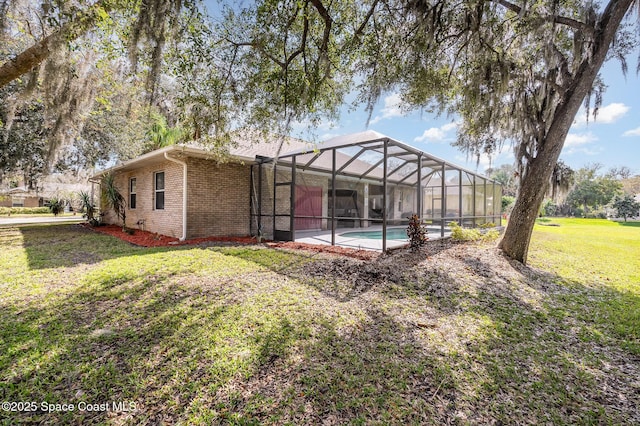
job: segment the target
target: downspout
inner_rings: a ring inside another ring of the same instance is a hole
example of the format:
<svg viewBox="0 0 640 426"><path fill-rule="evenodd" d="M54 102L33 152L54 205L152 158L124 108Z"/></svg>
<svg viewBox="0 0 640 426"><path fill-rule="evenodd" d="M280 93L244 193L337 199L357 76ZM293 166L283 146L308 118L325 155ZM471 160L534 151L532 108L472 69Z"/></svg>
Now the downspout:
<svg viewBox="0 0 640 426"><path fill-rule="evenodd" d="M187 163L178 159L170 157L166 151L163 156L168 160L183 166L183 209L182 207L183 216L182 220L183 226L182 237L178 240L185 241L187 236L187 192L188 188L187 181Z"/></svg>

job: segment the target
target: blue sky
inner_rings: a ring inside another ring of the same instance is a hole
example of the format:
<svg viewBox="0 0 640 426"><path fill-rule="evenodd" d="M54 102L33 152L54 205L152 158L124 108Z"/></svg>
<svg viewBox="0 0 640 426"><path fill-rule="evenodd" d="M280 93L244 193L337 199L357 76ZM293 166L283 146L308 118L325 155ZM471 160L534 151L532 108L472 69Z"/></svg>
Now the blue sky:
<svg viewBox="0 0 640 426"><path fill-rule="evenodd" d="M571 167L577 169L589 163L601 163L604 171L616 166L627 166L636 174L640 174L640 77L635 73L636 63L635 58L629 58L629 71L625 79L618 61L613 60L606 64L601 71L608 88L604 95L603 104L596 120L591 116L587 124L586 115L583 110L578 114L565 143L561 159ZM505 146L501 153L491 158L481 158L479 165L475 158L468 158L466 154L451 146L456 137L456 128L455 119L418 112L403 114L399 106L400 96L396 93L389 93L383 96L374 110L370 124L366 127L367 113L362 109L350 113L345 106L338 122L326 123L315 131L316 139L323 140L337 135L357 132L369 129L377 131L459 165L483 173L489 165L496 166L514 161L511 146Z"/></svg>

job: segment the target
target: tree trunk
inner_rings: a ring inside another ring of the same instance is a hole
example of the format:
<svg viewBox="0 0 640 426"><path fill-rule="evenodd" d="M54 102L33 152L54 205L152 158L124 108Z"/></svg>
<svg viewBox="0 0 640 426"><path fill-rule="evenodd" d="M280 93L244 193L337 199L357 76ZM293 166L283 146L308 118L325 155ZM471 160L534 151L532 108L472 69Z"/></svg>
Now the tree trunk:
<svg viewBox="0 0 640 426"><path fill-rule="evenodd" d="M506 230L500 245L505 254L518 261L526 263L530 241L537 214L542 204L549 180L563 147L567 134L584 99L589 92L597 75L605 60L608 51L622 20L632 5L633 0L612 0L603 11L601 18L596 26L595 41L591 58L583 60L578 68L572 81L555 112L552 122L537 154L528 164L527 172L523 180Z"/></svg>
<svg viewBox="0 0 640 426"><path fill-rule="evenodd" d="M569 124L565 124L566 131L554 140L545 139L545 146L550 148L540 152L529 164L528 171L523 180L503 238L499 247L510 257L521 262L526 263L531 236L540 207L544 199L549 180L561 151L567 134L575 113L574 112Z"/></svg>

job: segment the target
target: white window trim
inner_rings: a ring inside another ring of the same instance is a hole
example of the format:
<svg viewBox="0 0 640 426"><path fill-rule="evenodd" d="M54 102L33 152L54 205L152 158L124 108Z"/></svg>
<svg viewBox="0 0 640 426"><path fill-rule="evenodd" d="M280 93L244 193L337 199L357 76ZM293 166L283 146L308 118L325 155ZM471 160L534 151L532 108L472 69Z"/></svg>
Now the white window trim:
<svg viewBox="0 0 640 426"><path fill-rule="evenodd" d="M153 197L153 210L165 210L164 206L166 202L166 175L164 171L158 171L153 173L153 190L154 188ZM157 208L157 194L162 191L164 200L162 209ZM157 175L161 173L163 174L163 181L164 185L163 189L159 190L157 188Z"/></svg>
<svg viewBox="0 0 640 426"><path fill-rule="evenodd" d="M137 177L130 177L129 180L129 206L128 206L130 210L135 210L137 207ZM133 195L135 195L136 201L136 205L135 207L131 207L132 194ZM132 182L135 181L136 183L135 188L136 189L132 190Z"/></svg>

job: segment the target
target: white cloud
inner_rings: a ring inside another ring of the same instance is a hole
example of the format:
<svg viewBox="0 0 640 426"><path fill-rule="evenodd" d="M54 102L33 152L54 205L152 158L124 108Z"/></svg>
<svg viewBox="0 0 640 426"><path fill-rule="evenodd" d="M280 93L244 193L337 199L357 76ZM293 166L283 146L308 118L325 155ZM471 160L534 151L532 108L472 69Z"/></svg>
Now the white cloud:
<svg viewBox="0 0 640 426"><path fill-rule="evenodd" d="M630 109L630 107L622 103L612 103L602 107L598 111L598 113L594 120L593 111L590 111L589 120L590 123L606 124L610 124L614 123L627 114ZM582 126L587 124L587 117L584 108L581 108L576 116L574 123L575 126Z"/></svg>
<svg viewBox="0 0 640 426"><path fill-rule="evenodd" d="M588 155L597 155L603 151L602 147L593 147L593 143L599 140L597 136L593 135L591 132L579 134L572 133L567 135L562 153L569 155L580 153Z"/></svg>
<svg viewBox="0 0 640 426"><path fill-rule="evenodd" d="M638 127L638 128L630 130L627 131L623 133L623 136L627 137L640 136L640 127Z"/></svg>
<svg viewBox="0 0 640 426"><path fill-rule="evenodd" d="M449 123L442 126L441 125L441 129L447 132L450 131L458 129L459 123L454 121L454 122Z"/></svg>
<svg viewBox="0 0 640 426"><path fill-rule="evenodd" d="M421 136L414 138L414 142L443 142L451 140L453 135L449 134L453 131L459 126L456 122L452 122L443 125L439 127L433 127L425 130Z"/></svg>
<svg viewBox="0 0 640 426"><path fill-rule="evenodd" d="M590 132L587 133L579 134L572 133L568 134L566 138L564 148L570 148L580 146L592 143L598 140L598 138Z"/></svg>
<svg viewBox="0 0 640 426"><path fill-rule="evenodd" d="M423 142L427 141L434 142L443 142L446 137L446 132L439 128L430 128L424 131L422 135L413 139L416 142Z"/></svg>
<svg viewBox="0 0 640 426"><path fill-rule="evenodd" d="M381 111L382 115L378 115L371 120L370 124L375 124L383 119L386 119L394 117L400 117L404 115L401 109L402 101L399 93L394 93L384 98L384 106Z"/></svg>
<svg viewBox="0 0 640 426"><path fill-rule="evenodd" d="M625 115L631 108L621 103L612 103L600 109L596 118L596 122L607 124L613 123L617 121Z"/></svg>

